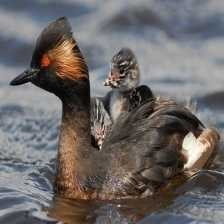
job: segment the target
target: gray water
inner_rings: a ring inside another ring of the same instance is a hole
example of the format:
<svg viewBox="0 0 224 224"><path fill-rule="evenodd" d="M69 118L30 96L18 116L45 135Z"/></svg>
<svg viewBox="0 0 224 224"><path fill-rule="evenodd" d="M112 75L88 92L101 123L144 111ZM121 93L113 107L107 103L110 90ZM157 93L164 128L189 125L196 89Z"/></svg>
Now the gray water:
<svg viewBox="0 0 224 224"><path fill-rule="evenodd" d="M10 80L25 69L29 64L36 37L47 24L58 17L67 16L70 20L77 40L87 59L90 70L91 86L93 95L104 95L108 89L101 84L108 71L110 59L122 46L131 47L138 57L141 70L141 83L149 85L155 93L165 96L171 96L183 101L192 98L197 101L198 115L207 125L215 125L223 134L224 128L224 89L224 2L220 0L156 0L120 1L66 0L62 1L26 0L9 1L5 0L0 0L0 223L79 223L136 223L140 224L161 223L224 223L224 159L222 146L211 171L202 171L189 179L183 175L173 180L167 188L152 198L141 200L104 202L96 201L87 202L70 200L54 197L52 187L55 171L55 161L57 146L58 129L61 113L61 106L59 101L53 96L29 84L14 89L8 85Z"/></svg>

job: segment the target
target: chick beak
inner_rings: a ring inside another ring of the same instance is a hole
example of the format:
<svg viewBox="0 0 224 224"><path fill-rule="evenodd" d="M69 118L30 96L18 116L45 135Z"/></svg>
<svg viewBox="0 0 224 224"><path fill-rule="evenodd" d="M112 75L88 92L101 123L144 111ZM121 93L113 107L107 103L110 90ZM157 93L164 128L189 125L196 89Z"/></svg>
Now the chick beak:
<svg viewBox="0 0 224 224"><path fill-rule="evenodd" d="M116 69L112 69L109 75L108 74L108 78L104 81L104 86L109 86L113 84L115 82L119 81L120 79L120 75L118 70Z"/></svg>
<svg viewBox="0 0 224 224"><path fill-rule="evenodd" d="M25 70L22 74L19 75L10 82L10 86L11 84L12 86L24 84L31 81L38 73L41 70L32 68L30 69Z"/></svg>
<svg viewBox="0 0 224 224"><path fill-rule="evenodd" d="M105 86L110 86L111 80L111 76L109 74L108 79L107 77L103 84Z"/></svg>

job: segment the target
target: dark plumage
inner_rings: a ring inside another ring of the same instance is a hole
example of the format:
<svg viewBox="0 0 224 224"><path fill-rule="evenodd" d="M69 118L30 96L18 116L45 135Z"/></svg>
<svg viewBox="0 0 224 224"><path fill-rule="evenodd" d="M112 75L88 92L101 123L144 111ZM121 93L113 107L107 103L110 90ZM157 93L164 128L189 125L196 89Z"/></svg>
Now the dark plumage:
<svg viewBox="0 0 224 224"><path fill-rule="evenodd" d="M57 171L55 185L55 192L63 197L81 199L90 199L94 198L103 199L113 199L124 198L145 197L151 195L169 180L178 173L182 172L186 159L183 155L182 150L182 143L184 138L188 132L192 132L196 136L200 135L204 128L200 121L187 109L171 100L154 99L118 117L118 119L111 130L110 134L106 137L101 150L97 150L91 145L90 114L90 87L88 78L80 79L78 74L69 75L65 77L58 75L55 69L51 66L43 68L35 61L36 67L28 70L16 78L10 83L13 85L19 85L27 82L31 82L40 87L55 94L61 101L63 110L60 131L57 165ZM55 27L54 37L60 41L61 34L65 32L62 38L67 37L67 31L71 29L68 22L64 17L49 25L53 31ZM68 51L72 54L68 57L77 57L81 52ZM61 23L62 29L58 29L57 22ZM219 141L211 135L216 144ZM212 139L203 138L209 142ZM79 66L75 62L72 66ZM86 63L81 59L82 63Z"/></svg>
<svg viewBox="0 0 224 224"><path fill-rule="evenodd" d="M69 26L68 21L64 18L66 17L61 17L61 18L57 20L52 23L42 31L36 42L36 45L33 54L31 62L31 67L35 67L39 65L41 58L45 53L52 49L63 39L68 39L72 38L72 36L71 27Z"/></svg>

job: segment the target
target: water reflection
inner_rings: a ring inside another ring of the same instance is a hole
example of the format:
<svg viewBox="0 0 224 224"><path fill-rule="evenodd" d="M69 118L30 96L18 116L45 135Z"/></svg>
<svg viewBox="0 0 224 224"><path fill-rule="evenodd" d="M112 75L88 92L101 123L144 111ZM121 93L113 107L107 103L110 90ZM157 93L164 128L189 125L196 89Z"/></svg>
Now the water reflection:
<svg viewBox="0 0 224 224"><path fill-rule="evenodd" d="M186 172L186 174L178 176L173 180L169 184L169 185L161 189L162 190L152 197L145 199L118 200L110 201L90 201L74 200L66 199L59 197L54 198L50 207L45 209L49 216L58 220L60 220L66 223L96 223L100 224L107 223L135 223L145 217L145 214L150 214L161 209L164 209L169 206L178 195L179 193L175 190L188 179L190 178L190 174Z"/></svg>

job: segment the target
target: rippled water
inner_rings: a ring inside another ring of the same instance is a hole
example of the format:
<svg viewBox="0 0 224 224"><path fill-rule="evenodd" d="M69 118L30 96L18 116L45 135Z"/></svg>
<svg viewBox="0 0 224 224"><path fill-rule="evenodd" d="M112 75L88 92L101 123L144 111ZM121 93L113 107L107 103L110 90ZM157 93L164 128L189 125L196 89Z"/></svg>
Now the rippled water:
<svg viewBox="0 0 224 224"><path fill-rule="evenodd" d="M60 198L54 197L52 184L54 180L58 130L60 118L60 102L53 96L33 86L29 85L13 88L8 86L9 81L28 66L35 39L43 27L52 20L61 16L68 16L72 23L74 34L86 56L90 69L92 93L96 95L102 95L108 90L102 86L102 81L109 69L108 63L113 54L122 46L129 46L136 52L140 65L142 77L142 83L149 85L156 93L167 96L171 96L183 100L187 100L191 97L198 102L198 115L207 125L216 125L222 134L224 130L224 92L223 88L224 82L224 2L219 0L158 0L118 1L66 0L62 1L24 0L15 1L1 0L0 7L0 144L0 223L81 223L136 223L140 224L157 223L224 223L224 152L221 148L211 171L202 171L190 178L182 175L173 180L168 187L150 199L138 200L105 202L95 201L88 202L67 200Z"/></svg>

